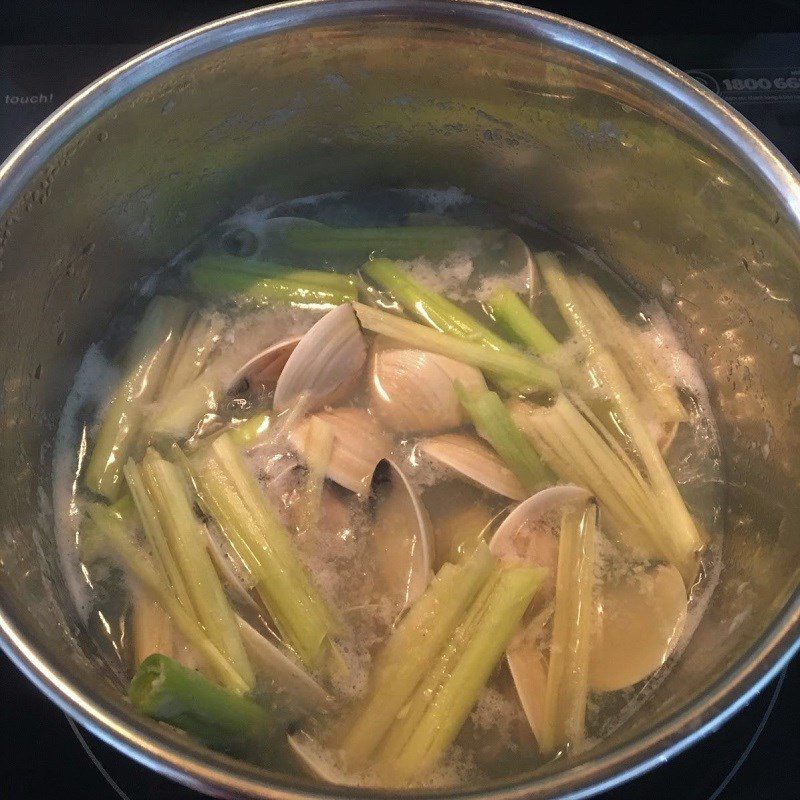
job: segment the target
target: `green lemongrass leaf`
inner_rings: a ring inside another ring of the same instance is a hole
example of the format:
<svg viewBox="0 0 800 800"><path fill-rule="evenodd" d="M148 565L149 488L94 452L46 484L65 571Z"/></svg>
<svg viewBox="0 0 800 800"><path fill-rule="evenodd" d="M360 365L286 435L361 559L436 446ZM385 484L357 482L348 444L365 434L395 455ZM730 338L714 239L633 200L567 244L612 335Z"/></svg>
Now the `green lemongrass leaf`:
<svg viewBox="0 0 800 800"><path fill-rule="evenodd" d="M494 290L487 303L491 315L497 324L504 333L529 348L532 352L544 356L553 354L560 346L558 342L543 324L522 301L517 294L504 285Z"/></svg>
<svg viewBox="0 0 800 800"><path fill-rule="evenodd" d="M235 755L255 754L256 748L263 745L276 721L270 718L266 710L252 701L213 683L198 672L187 668L165 655L154 653L141 663L129 686L128 694L133 706L146 715L179 728L208 747Z"/></svg>

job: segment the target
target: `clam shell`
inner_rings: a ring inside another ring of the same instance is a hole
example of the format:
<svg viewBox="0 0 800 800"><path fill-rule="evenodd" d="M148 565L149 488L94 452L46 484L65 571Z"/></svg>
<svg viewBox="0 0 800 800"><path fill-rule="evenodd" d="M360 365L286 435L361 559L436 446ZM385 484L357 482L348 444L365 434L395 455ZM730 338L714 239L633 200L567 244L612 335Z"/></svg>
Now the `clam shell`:
<svg viewBox="0 0 800 800"><path fill-rule="evenodd" d="M399 467L392 460L384 459L378 465L373 476L372 485L374 508L374 520L371 531L371 543L373 548L376 572L390 596L398 598L402 610L413 604L425 591L433 575L432 569L434 546L430 521L427 513L411 483Z"/></svg>
<svg viewBox="0 0 800 800"><path fill-rule="evenodd" d="M598 607L598 624L591 654L590 669L590 687L596 691L615 691L637 683L661 667L673 652L684 630L687 616L687 599L684 581L676 566L660 565L642 573L603 586Z"/></svg>
<svg viewBox="0 0 800 800"><path fill-rule="evenodd" d="M301 340L301 337L294 337L274 344L252 358L233 374L229 382L228 393L233 394L248 394L262 392L274 388L290 356Z"/></svg>
<svg viewBox="0 0 800 800"><path fill-rule="evenodd" d="M412 432L435 433L458 427L468 420L452 384L457 379L469 390L486 390L486 384L481 372L475 368L441 355L411 348L398 348L376 345L372 353L370 375L371 407L386 427L396 432Z"/></svg>
<svg viewBox="0 0 800 800"><path fill-rule="evenodd" d="M344 304L333 309L314 324L296 346L286 362L276 384L273 405L278 412L288 409L301 395L308 395L308 411L313 411L343 400L356 388L367 356L367 346L352 305Z"/></svg>
<svg viewBox="0 0 800 800"><path fill-rule="evenodd" d="M332 426L334 431L334 442L326 476L345 488L358 493L366 492L370 485L372 476L379 461L387 456L391 447L391 441L366 409L356 408L339 408L321 412L317 415ZM288 434L289 443L302 458L309 431L309 420L305 419Z"/></svg>
<svg viewBox="0 0 800 800"><path fill-rule="evenodd" d="M519 481L492 449L473 436L453 433L427 438L418 443L419 450L433 460L453 470L466 479L500 495L519 501L527 497L527 492Z"/></svg>

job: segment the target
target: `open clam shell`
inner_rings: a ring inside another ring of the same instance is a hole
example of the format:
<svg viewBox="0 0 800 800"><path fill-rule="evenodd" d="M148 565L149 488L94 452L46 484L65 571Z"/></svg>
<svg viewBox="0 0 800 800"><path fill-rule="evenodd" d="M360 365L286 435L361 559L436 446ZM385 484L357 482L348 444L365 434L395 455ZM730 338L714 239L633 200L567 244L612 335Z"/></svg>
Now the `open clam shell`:
<svg viewBox="0 0 800 800"><path fill-rule="evenodd" d="M440 435L422 440L418 445L419 450L434 461L452 470L468 480L500 495L519 501L527 497L527 492L519 481L492 449L473 436L454 433Z"/></svg>
<svg viewBox="0 0 800 800"><path fill-rule="evenodd" d="M587 490L573 485L558 485L543 490L530 497L514 509L497 529L490 542L490 550L502 563L513 564L524 563L545 568L549 571L537 595L537 606L548 603L553 599L555 576L558 558L558 527L560 523L560 511L568 506L584 503L592 496ZM545 694L547 683L547 663L542 654L539 639L542 626L542 616L538 615L519 631L506 650L506 659L522 706L531 728L538 740L544 725Z"/></svg>
<svg viewBox="0 0 800 800"><path fill-rule="evenodd" d="M263 392L274 388L289 358L300 341L302 337L294 337L274 344L252 358L236 371L229 381L228 390L230 394L242 395Z"/></svg>
<svg viewBox="0 0 800 800"><path fill-rule="evenodd" d="M624 688L639 682L662 666L672 653L681 638L685 626L687 613L687 598L684 582L678 569L671 565L659 565L629 577L604 584L598 604L598 622L591 652L589 684L594 691L612 691Z"/></svg>
<svg viewBox="0 0 800 800"><path fill-rule="evenodd" d="M486 384L481 372L474 368L441 355L416 349L392 347L381 343L373 347L369 379L371 398L371 407L387 428L396 432L412 432L435 433L458 427L466 421L466 416L453 386L454 381L458 380L469 390L486 390Z"/></svg>
<svg viewBox="0 0 800 800"><path fill-rule="evenodd" d="M373 551L376 574L387 594L398 601L401 611L414 603L425 591L433 575L434 545L429 517L410 481L393 461L384 458L376 467L372 481L372 499L374 507L374 519L371 532L371 544Z"/></svg>
<svg viewBox="0 0 800 800"><path fill-rule="evenodd" d="M333 427L334 441L326 477L353 492L362 493L367 491L378 462L387 456L391 447L391 441L367 410L359 408L340 408L319 412L318 416ZM306 419L296 426L288 435L290 445L303 457L308 439L310 422Z"/></svg>
<svg viewBox="0 0 800 800"><path fill-rule="evenodd" d="M273 405L277 412L287 410L302 394L308 397L308 410L313 411L343 400L356 388L367 357L367 345L351 304L343 304L333 309L315 323L300 340L289 356L276 382Z"/></svg>

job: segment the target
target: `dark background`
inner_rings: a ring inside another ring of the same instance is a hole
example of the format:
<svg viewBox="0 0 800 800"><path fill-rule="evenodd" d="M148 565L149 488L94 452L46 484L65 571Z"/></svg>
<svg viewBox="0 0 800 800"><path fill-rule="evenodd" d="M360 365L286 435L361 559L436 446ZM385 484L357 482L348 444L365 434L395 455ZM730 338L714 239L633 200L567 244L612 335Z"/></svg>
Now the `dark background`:
<svg viewBox="0 0 800 800"><path fill-rule="evenodd" d="M190 2L46 2L42 0L0 0L0 85L5 91L50 91L54 94L53 107L11 115L0 107L0 158L43 117L88 81L144 47L203 22L264 3L194 1ZM793 67L800 75L800 0L704 2L683 0L631 2L569 0L529 4L571 17L634 41L684 69L711 70L712 75L757 74L746 70ZM796 662L722 729L669 764L601 798L605 800L677 800L799 800L800 791L800 663ZM109 799L117 796L100 771L105 770L130 800L186 800L199 797L136 766L87 734L81 742L66 718L21 676L5 657L0 654L0 800ZM762 129L796 165L800 162L800 103L769 104L751 96L725 97ZM43 64L41 45L48 45L47 68Z"/></svg>

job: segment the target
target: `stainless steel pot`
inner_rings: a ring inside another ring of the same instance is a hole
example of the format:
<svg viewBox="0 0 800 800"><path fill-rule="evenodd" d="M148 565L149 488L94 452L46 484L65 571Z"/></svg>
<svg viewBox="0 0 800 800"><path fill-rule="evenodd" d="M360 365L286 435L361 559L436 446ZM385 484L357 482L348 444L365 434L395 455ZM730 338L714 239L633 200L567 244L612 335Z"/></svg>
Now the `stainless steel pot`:
<svg viewBox="0 0 800 800"><path fill-rule="evenodd" d="M794 363L800 350L800 183L783 158L734 111L680 72L622 41L568 20L502 3L378 0L371 2L300 2L248 12L197 29L154 48L106 75L58 110L16 150L0 170L0 377L0 560L0 625L3 647L26 674L69 714L132 757L185 783L228 797L354 796L268 772L213 754L132 713L66 596L51 529L50 456L56 421L81 355L125 302L134 283L181 248L194 235L258 193L270 201L331 190L377 186L458 186L547 225L595 251L643 290L665 299L706 374L721 428L728 488L724 566L718 587L683 659L634 721L586 754L501 786L472 787L481 797L584 797L641 772L691 744L747 702L797 648L800 629L799 369Z"/></svg>

